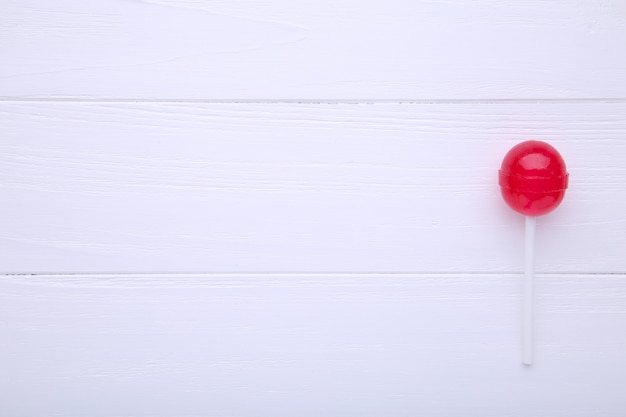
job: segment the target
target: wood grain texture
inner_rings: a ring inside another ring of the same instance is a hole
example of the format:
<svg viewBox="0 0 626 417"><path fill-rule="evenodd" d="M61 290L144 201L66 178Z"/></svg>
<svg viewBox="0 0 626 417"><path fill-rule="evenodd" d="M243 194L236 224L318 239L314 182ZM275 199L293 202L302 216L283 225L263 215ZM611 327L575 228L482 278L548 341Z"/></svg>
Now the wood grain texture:
<svg viewBox="0 0 626 417"><path fill-rule="evenodd" d="M440 1L374 0L263 1L245 0L98 0L88 1L4 0L0 18L0 96L13 98L36 97L74 98L275 99L379 99L626 98L626 54L626 5L625 1L569 0L549 1L454 0Z"/></svg>
<svg viewBox="0 0 626 417"><path fill-rule="evenodd" d="M621 417L626 406L623 388L626 384L626 280L624 275L551 275L538 277L536 365L530 370L520 364L521 275L353 275L269 275L17 276L0 278L0 400L4 414L15 417L32 416L144 416L161 417L206 416L328 415L339 416L504 416Z"/></svg>
<svg viewBox="0 0 626 417"><path fill-rule="evenodd" d="M549 141L560 150L568 164L571 180L564 204L555 212L539 219L536 266L543 272L626 272L625 244L626 180L626 104L405 104L358 105L115 103L1 103L4 133L0 139L0 189L4 203L0 209L1 272L260 272L264 271L337 272L518 272L522 269L523 219L502 203L496 176L503 155L516 142L532 138Z"/></svg>

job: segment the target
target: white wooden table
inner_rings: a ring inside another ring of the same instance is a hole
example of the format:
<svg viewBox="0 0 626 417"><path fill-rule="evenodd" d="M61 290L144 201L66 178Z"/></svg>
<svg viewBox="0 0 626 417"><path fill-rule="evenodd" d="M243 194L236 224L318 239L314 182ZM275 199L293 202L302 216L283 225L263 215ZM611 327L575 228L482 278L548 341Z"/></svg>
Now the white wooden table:
<svg viewBox="0 0 626 417"><path fill-rule="evenodd" d="M5 0L0 22L0 417L400 416L624 416L626 406L626 2L589 0L540 2L370 0L310 1L192 0ZM563 205L538 221L536 364L530 368L520 365L523 220L500 199L496 170L509 147L527 139L547 140L561 152L569 166L570 186Z"/></svg>

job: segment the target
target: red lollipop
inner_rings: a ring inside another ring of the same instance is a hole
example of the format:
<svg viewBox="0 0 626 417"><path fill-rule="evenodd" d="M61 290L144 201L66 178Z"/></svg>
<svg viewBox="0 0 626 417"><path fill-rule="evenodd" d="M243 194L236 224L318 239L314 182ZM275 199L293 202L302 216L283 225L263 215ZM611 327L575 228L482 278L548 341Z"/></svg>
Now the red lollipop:
<svg viewBox="0 0 626 417"><path fill-rule="evenodd" d="M512 209L526 216L524 300L522 362L526 365L531 365L533 361L533 253L534 239L536 224L536 216L547 214L557 208L563 200L568 183L568 176L564 160L555 148L545 142L537 141L526 141L515 146L506 154L499 172L499 183L504 200Z"/></svg>
<svg viewBox="0 0 626 417"><path fill-rule="evenodd" d="M508 205L516 211L527 216L537 216L547 214L556 208L562 202L568 183L568 177L564 160L555 148L545 142L537 141L526 141L515 146L506 154L499 172L499 181L503 198Z"/></svg>

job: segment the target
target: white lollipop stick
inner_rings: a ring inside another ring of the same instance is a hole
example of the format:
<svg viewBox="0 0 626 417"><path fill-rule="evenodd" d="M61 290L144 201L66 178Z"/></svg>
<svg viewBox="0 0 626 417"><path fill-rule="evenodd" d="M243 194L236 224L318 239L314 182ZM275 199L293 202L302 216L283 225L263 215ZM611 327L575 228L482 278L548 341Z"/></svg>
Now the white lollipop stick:
<svg viewBox="0 0 626 417"><path fill-rule="evenodd" d="M534 345L533 340L534 314L533 310L534 298L534 246L536 223L536 217L532 216L525 216L525 254L523 304L523 330L522 353L522 364L529 366L533 364L533 349Z"/></svg>

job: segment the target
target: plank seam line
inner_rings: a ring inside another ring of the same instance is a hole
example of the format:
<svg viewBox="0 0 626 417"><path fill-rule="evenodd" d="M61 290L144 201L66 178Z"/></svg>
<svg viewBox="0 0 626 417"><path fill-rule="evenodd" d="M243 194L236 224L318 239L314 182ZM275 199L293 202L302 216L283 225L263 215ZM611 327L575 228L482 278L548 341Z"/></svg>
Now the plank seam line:
<svg viewBox="0 0 626 417"><path fill-rule="evenodd" d="M562 99L557 98L495 99L307 99L185 99L161 99L139 98L96 98L28 97L24 98L8 97L0 97L0 102L7 103L114 103L130 103L134 104L149 103L160 103L165 104L169 103L190 104L405 104L422 105L445 104L572 104L588 103L621 104L626 103L626 98L584 98Z"/></svg>
<svg viewBox="0 0 626 417"><path fill-rule="evenodd" d="M84 272L8 273L1 273L0 277L8 278L25 277L91 277L95 278L104 277L148 277L152 276L173 277L197 277L202 278L223 277L304 277L353 277L357 276L368 277L378 277L382 276L401 277L424 276L488 276L492 277L522 275L524 272L496 272L482 271L434 272L361 272L357 271L351 272L279 272L264 271L260 272L127 272ZM539 271L534 274L540 276L626 276L626 272L543 272Z"/></svg>

